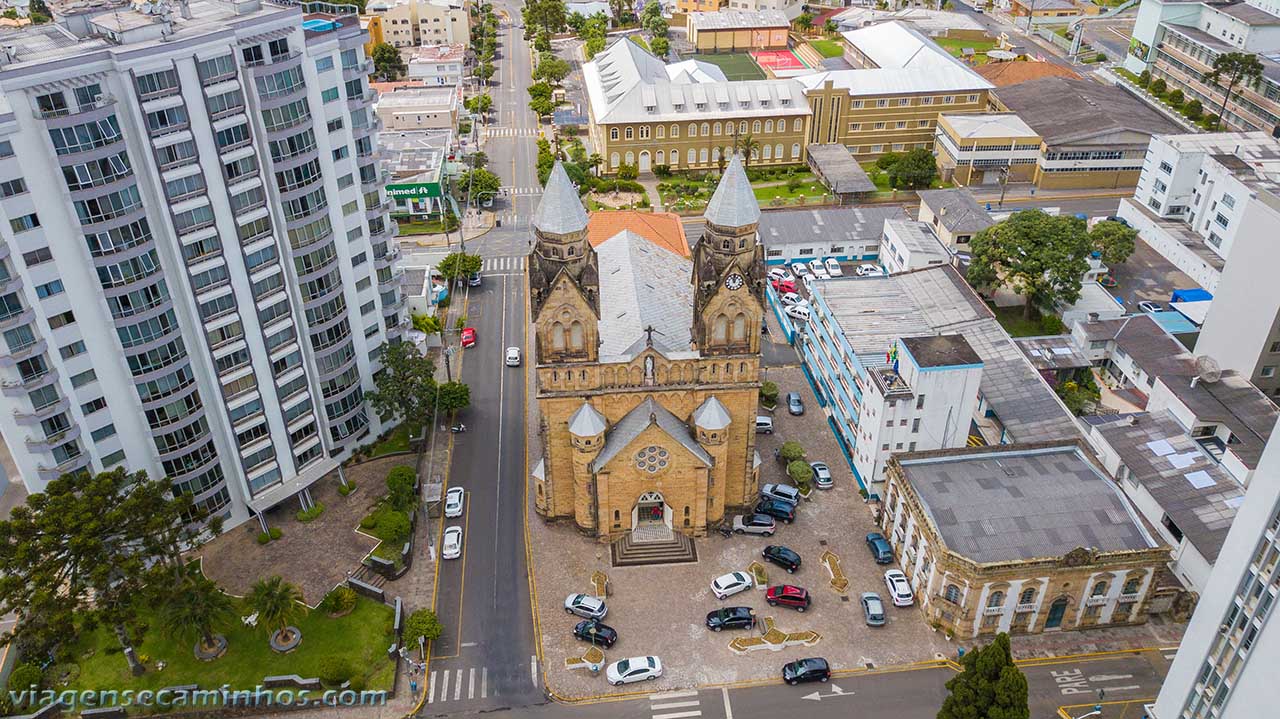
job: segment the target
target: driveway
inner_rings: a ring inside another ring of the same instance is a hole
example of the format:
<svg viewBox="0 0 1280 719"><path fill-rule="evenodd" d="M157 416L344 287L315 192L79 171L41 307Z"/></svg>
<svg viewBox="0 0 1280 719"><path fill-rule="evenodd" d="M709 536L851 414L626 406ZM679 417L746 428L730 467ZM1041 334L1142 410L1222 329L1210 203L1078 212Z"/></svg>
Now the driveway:
<svg viewBox="0 0 1280 719"><path fill-rule="evenodd" d="M1179 270L1144 241L1140 237L1135 243L1135 250L1125 263L1110 268L1112 276L1117 280L1117 286L1109 289L1112 295L1123 300L1126 311L1139 312L1137 305L1138 301L1153 300L1163 304L1169 302L1173 290L1200 287L1196 282Z"/></svg>

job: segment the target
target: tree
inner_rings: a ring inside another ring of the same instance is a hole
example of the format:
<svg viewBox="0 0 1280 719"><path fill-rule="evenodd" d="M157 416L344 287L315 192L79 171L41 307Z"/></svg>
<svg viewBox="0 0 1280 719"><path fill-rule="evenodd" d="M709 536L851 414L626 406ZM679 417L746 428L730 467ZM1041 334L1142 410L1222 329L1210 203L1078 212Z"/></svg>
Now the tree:
<svg viewBox="0 0 1280 719"><path fill-rule="evenodd" d="M1142 87L1145 88L1150 84L1151 80L1151 74L1149 70L1143 70L1138 77L1137 84Z"/></svg>
<svg viewBox="0 0 1280 719"><path fill-rule="evenodd" d="M470 406L470 393L468 385L459 381L451 381L439 385L438 409L447 413L452 417L458 412Z"/></svg>
<svg viewBox="0 0 1280 719"><path fill-rule="evenodd" d="M388 474L385 481L387 488L386 502L393 508L400 511L407 511L413 508L415 500L414 486L416 482L416 473L412 467L404 466L399 466L392 469Z"/></svg>
<svg viewBox="0 0 1280 719"><path fill-rule="evenodd" d="M533 73L533 79L543 81L558 85L570 72L571 68L568 62L552 54L544 53Z"/></svg>
<svg viewBox="0 0 1280 719"><path fill-rule="evenodd" d="M1149 89L1151 93L1161 98L1167 90L1167 83L1161 78L1157 78L1150 84Z"/></svg>
<svg viewBox="0 0 1280 719"><path fill-rule="evenodd" d="M1185 104L1182 109L1185 116L1194 121L1200 119L1203 113L1203 108L1201 102L1197 99L1192 99Z"/></svg>
<svg viewBox="0 0 1280 719"><path fill-rule="evenodd" d="M476 151L463 158L463 163L469 167L476 169L486 168L488 161L487 153L480 151Z"/></svg>
<svg viewBox="0 0 1280 719"><path fill-rule="evenodd" d="M1167 94L1166 101L1171 105L1175 107L1181 106L1185 98L1184 93L1179 89L1175 89Z"/></svg>
<svg viewBox="0 0 1280 719"><path fill-rule="evenodd" d="M875 161L875 165L878 169L886 171L899 161L902 156L900 153L892 152L885 152Z"/></svg>
<svg viewBox="0 0 1280 719"><path fill-rule="evenodd" d="M306 609L301 592L296 586L285 581L278 575L265 580L260 580L253 585L247 599L247 603L258 616L258 622L267 628L272 638L282 643L291 641L295 637L290 630L290 625L305 615Z"/></svg>
<svg viewBox="0 0 1280 719"><path fill-rule="evenodd" d="M219 645L218 629L228 626L234 626L237 616L231 599L217 587L215 583L197 574L191 574L184 581L159 607L161 620L168 630L178 636L190 637L199 640L197 656L201 653L213 653Z"/></svg>
<svg viewBox="0 0 1280 719"><path fill-rule="evenodd" d="M492 97L487 93L483 93L469 98L464 102L464 106L468 111L484 117L491 110L493 102Z"/></svg>
<svg viewBox="0 0 1280 719"><path fill-rule="evenodd" d="M584 51L588 60L592 59L596 54L602 51L605 47L605 41L604 37L594 36L586 41Z"/></svg>
<svg viewBox="0 0 1280 719"><path fill-rule="evenodd" d="M550 100L553 93L553 89L549 83L545 82L538 82L528 85L527 92L532 99L543 98Z"/></svg>
<svg viewBox="0 0 1280 719"><path fill-rule="evenodd" d="M638 169L637 165L624 163L618 166L617 176L619 180L635 181L638 177Z"/></svg>
<svg viewBox="0 0 1280 719"><path fill-rule="evenodd" d="M801 444L795 441L786 441L779 450L779 458L789 465L790 463L804 460L806 454Z"/></svg>
<svg viewBox="0 0 1280 719"><path fill-rule="evenodd" d="M1089 240L1094 250L1100 252L1102 261L1110 266L1124 263L1134 250L1137 233L1133 228L1118 222L1110 221L1102 221L1095 224L1089 234Z"/></svg>
<svg viewBox="0 0 1280 719"><path fill-rule="evenodd" d="M800 27L802 31L807 32L811 30L813 25L814 15L806 10L798 16L795 23Z"/></svg>
<svg viewBox="0 0 1280 719"><path fill-rule="evenodd" d="M823 29L827 34L835 34L838 30L838 25L834 19L829 18L824 22Z"/></svg>
<svg viewBox="0 0 1280 719"><path fill-rule="evenodd" d="M968 652L959 660L965 670L945 683L949 693L936 719L1029 719L1031 715L1028 706L1028 688L1025 676L1013 662L1008 635L1002 632L988 645Z"/></svg>
<svg viewBox="0 0 1280 719"><path fill-rule="evenodd" d="M187 525L204 517L192 509L188 494L174 499L168 481L149 479L145 471L129 474L119 469L92 476L82 473L60 477L13 509L9 519L0 523L0 614L16 613L20 618L12 632L0 638L0 642L17 644L26 656L42 660L65 642L100 624L111 627L123 649L135 646L129 629L135 622L140 600L150 587L176 584L183 576L180 542L194 542L195 531ZM145 670L131 650L123 653L135 675Z"/></svg>
<svg viewBox="0 0 1280 719"><path fill-rule="evenodd" d="M898 188L907 188L912 189L929 187L937 177L937 170L935 158L929 150L921 148L916 148L905 154L887 170L891 186Z"/></svg>
<svg viewBox="0 0 1280 719"><path fill-rule="evenodd" d="M495 196L499 191L501 184L501 179L491 171L481 168L476 168L461 172L455 185L456 193L461 199L467 200L476 199L481 200Z"/></svg>
<svg viewBox="0 0 1280 719"><path fill-rule="evenodd" d="M665 37L653 37L649 43L651 49L654 55L660 58L666 57L670 49L669 40Z"/></svg>
<svg viewBox="0 0 1280 719"><path fill-rule="evenodd" d="M444 324L437 315L416 314L412 316L412 322L415 329L426 334L438 334L443 340L444 332Z"/></svg>
<svg viewBox="0 0 1280 719"><path fill-rule="evenodd" d="M555 109L555 104L550 98L538 97L532 99L529 104L530 109L536 113L539 117L544 117L552 114Z"/></svg>
<svg viewBox="0 0 1280 719"><path fill-rule="evenodd" d="M437 269L443 277L450 280L469 276L481 270L482 264L482 258L478 255L455 252L444 257L437 265Z"/></svg>
<svg viewBox="0 0 1280 719"><path fill-rule="evenodd" d="M417 644L420 636L428 641L433 641L441 636L443 628L436 615L433 611L426 609L418 609L410 614L406 620L403 635L403 640L406 646L412 646Z"/></svg>
<svg viewBox="0 0 1280 719"><path fill-rule="evenodd" d="M382 42L374 45L370 54L374 64L375 73L386 81L396 80L404 75L407 71L407 66L398 49L388 43Z"/></svg>
<svg viewBox="0 0 1280 719"><path fill-rule="evenodd" d="M752 158L758 154L760 145L749 133L736 140L737 149L742 155L744 162L744 168L749 170Z"/></svg>
<svg viewBox="0 0 1280 719"><path fill-rule="evenodd" d="M379 373L375 381L375 389L365 394L374 410L380 417L398 419L414 431L428 424L433 415L436 383L434 379L435 365L410 342L386 344L382 350L383 372Z"/></svg>
<svg viewBox="0 0 1280 719"><path fill-rule="evenodd" d="M1233 92L1238 85L1253 86L1261 79L1263 67L1256 55L1250 53L1232 52L1219 55L1214 59L1211 70L1203 75L1204 82L1224 88L1224 96L1217 115L1217 121L1220 125ZM1225 88L1221 83L1226 80Z"/></svg>
<svg viewBox="0 0 1280 719"><path fill-rule="evenodd" d="M527 0L521 12L526 25L540 29L548 34L560 33L567 25L567 11L563 0Z"/></svg>
<svg viewBox="0 0 1280 719"><path fill-rule="evenodd" d="M1088 270L1088 256L1092 249L1084 221L1074 217L1049 215L1039 210L1027 210L1015 213L1007 219L980 232L971 243L971 260L967 277L972 286L983 288L1005 287L1025 297L1024 318L1030 320L1036 307L1051 311L1057 302L1074 303L1079 297L1083 274Z"/></svg>
<svg viewBox="0 0 1280 719"><path fill-rule="evenodd" d="M474 75L479 79L486 82L493 76L495 70L493 64L487 61L485 61L478 64L473 71Z"/></svg>
<svg viewBox="0 0 1280 719"><path fill-rule="evenodd" d="M803 461L794 461L787 464L787 473L790 479L799 487L804 491L807 491L809 482L812 478L812 470L809 464Z"/></svg>

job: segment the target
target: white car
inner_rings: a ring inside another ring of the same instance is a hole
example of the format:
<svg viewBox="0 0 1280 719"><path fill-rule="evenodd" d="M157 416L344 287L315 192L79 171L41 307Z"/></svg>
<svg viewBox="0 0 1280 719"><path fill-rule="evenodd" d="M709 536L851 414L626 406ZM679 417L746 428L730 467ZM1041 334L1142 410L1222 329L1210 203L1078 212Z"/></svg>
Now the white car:
<svg viewBox="0 0 1280 719"><path fill-rule="evenodd" d="M798 305L784 308L784 313L796 320L807 322L810 318L811 313L810 308L806 305Z"/></svg>
<svg viewBox="0 0 1280 719"><path fill-rule="evenodd" d="M793 292L787 292L782 294L779 298L784 307L797 306L804 306L809 304L808 300Z"/></svg>
<svg viewBox="0 0 1280 719"><path fill-rule="evenodd" d="M818 279L829 279L830 276L822 260L820 259L816 259L809 262L809 268L813 275Z"/></svg>
<svg viewBox="0 0 1280 719"><path fill-rule="evenodd" d="M752 577L744 572L733 572L719 577L711 583L711 588L717 599L722 599L752 588L754 584Z"/></svg>
<svg viewBox="0 0 1280 719"><path fill-rule="evenodd" d="M890 569L885 572L884 577L885 583L894 606L901 607L913 606L914 596L908 580L904 573L896 569Z"/></svg>
<svg viewBox="0 0 1280 719"><path fill-rule="evenodd" d="M795 276L784 267L776 267L769 270L767 275L770 281L785 282L795 282Z"/></svg>
<svg viewBox="0 0 1280 719"><path fill-rule="evenodd" d="M880 266L873 264L865 263L859 265L856 270L856 275L860 277L881 276L885 274L884 270Z"/></svg>
<svg viewBox="0 0 1280 719"><path fill-rule="evenodd" d="M811 274L808 267L802 262L795 262L790 267L796 278L803 278L808 276Z"/></svg>
<svg viewBox="0 0 1280 719"><path fill-rule="evenodd" d="M606 670L606 674L608 682L614 686L647 680L655 680L662 676L663 670L661 662L657 656L643 656L624 659L609 665Z"/></svg>
<svg viewBox="0 0 1280 719"><path fill-rule="evenodd" d="M576 615L588 619L603 619L607 614L607 608L603 600L593 596L584 594L572 594L567 597L564 603L565 613Z"/></svg>
<svg viewBox="0 0 1280 719"><path fill-rule="evenodd" d="M462 549L462 528L455 526L448 528L444 531L442 549L442 557L445 559L456 559L460 557Z"/></svg>
<svg viewBox="0 0 1280 719"><path fill-rule="evenodd" d="M831 277L843 277L843 272L838 261L833 258L827 258L824 262L824 264L828 273Z"/></svg>
<svg viewBox="0 0 1280 719"><path fill-rule="evenodd" d="M514 346L506 348L505 361L506 366L511 367L517 367L521 365L521 352L519 348Z"/></svg>
<svg viewBox="0 0 1280 719"><path fill-rule="evenodd" d="M454 487L447 490L445 501L445 518L456 518L462 516L465 494L465 490L461 487Z"/></svg>

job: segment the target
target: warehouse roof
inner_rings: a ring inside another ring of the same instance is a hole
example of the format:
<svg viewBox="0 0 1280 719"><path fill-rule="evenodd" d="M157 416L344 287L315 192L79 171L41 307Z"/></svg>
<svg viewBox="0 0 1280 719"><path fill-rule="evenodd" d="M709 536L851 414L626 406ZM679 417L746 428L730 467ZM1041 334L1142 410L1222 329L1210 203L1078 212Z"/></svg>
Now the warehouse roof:
<svg viewBox="0 0 1280 719"><path fill-rule="evenodd" d="M1061 77L1052 77L1020 83L999 89L996 94L1002 103L1017 114L1050 145L1081 141L1121 131L1128 131L1142 135L1150 135L1182 132L1180 127L1138 98L1121 88L1085 80L1073 80ZM1144 148L1150 138L1141 140Z"/></svg>

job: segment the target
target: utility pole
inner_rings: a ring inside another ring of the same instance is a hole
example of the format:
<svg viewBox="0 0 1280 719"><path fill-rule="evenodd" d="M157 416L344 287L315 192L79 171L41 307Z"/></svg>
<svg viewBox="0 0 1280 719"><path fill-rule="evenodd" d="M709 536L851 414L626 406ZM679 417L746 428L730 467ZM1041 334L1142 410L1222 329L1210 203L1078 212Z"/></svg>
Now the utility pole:
<svg viewBox="0 0 1280 719"><path fill-rule="evenodd" d="M1001 192L999 202L999 206L1002 207L1006 192L1010 174L1010 166L1006 165L1000 169L1000 178Z"/></svg>

